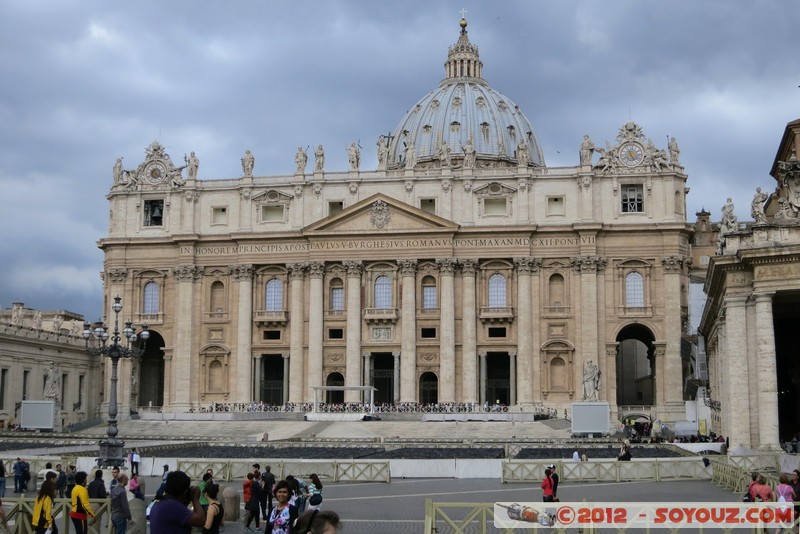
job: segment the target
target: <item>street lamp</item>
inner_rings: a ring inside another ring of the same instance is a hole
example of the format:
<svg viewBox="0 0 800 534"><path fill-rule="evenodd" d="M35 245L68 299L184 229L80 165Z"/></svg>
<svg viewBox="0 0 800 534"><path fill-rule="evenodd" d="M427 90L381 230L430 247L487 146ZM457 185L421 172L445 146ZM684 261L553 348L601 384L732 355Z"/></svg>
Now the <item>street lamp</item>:
<svg viewBox="0 0 800 534"><path fill-rule="evenodd" d="M122 308L121 298L116 296L112 308L115 314L114 329L110 336L107 328L101 321L93 324L85 321L83 335L86 341L86 349L88 353L97 356L104 356L111 359L112 365L110 399L108 413L108 420L107 437L100 441L100 456L97 463L103 467L121 467L124 462L123 450L124 446L124 441L117 439L118 430L117 423L117 384L118 380L117 373L119 358L138 358L143 355L146 342L150 335L147 325L142 325L142 330L137 337L131 321L127 321L121 333L119 327L119 315ZM143 340L140 347L134 345L139 339Z"/></svg>

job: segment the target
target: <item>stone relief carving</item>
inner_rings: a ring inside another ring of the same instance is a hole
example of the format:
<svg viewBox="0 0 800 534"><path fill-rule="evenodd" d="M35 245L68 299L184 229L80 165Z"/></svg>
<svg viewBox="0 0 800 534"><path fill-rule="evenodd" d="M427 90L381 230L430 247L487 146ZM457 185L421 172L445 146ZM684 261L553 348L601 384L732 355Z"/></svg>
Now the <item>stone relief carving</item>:
<svg viewBox="0 0 800 534"><path fill-rule="evenodd" d="M352 195L353 195L357 194L358 190L358 183L356 182L351 182L349 185L349 190Z"/></svg>
<svg viewBox="0 0 800 534"><path fill-rule="evenodd" d="M418 260L414 259L401 259L397 261L399 267L399 271L401 275L414 275L417 268Z"/></svg>
<svg viewBox="0 0 800 534"><path fill-rule="evenodd" d="M323 187L321 183L315 183L312 188L313 193L317 198L321 195Z"/></svg>
<svg viewBox="0 0 800 534"><path fill-rule="evenodd" d="M106 273L109 279L113 283L117 283L124 282L128 274L126 269L109 269Z"/></svg>
<svg viewBox="0 0 800 534"><path fill-rule="evenodd" d="M391 213L388 204L382 200L376 200L372 205L370 212L370 221L373 227L377 229L382 229L386 227L391 220Z"/></svg>
<svg viewBox="0 0 800 534"><path fill-rule="evenodd" d="M393 337L392 334L392 327L375 327L371 329L372 335L372 339L375 341L391 341Z"/></svg>

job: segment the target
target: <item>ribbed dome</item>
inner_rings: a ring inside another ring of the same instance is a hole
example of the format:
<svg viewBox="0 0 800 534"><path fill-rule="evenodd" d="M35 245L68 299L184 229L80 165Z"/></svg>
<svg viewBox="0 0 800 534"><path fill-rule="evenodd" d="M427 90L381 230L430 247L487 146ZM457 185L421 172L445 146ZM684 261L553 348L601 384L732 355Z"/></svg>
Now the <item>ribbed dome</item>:
<svg viewBox="0 0 800 534"><path fill-rule="evenodd" d="M443 142L449 147L453 166L462 166L465 146L471 145L475 152L475 167L518 166L518 148L525 152L527 146L527 155L522 156L528 165L545 166L541 148L530 123L520 109L508 98L492 89L482 77L482 64L478 55L478 48L469 42L466 30L466 20L462 19L460 36L456 44L449 49L445 70L445 78L436 89L423 97L406 115L395 129L389 143L389 168L406 167L406 158L412 158L412 167L432 167L439 161L437 155ZM413 151L408 150L406 146L413 143Z"/></svg>

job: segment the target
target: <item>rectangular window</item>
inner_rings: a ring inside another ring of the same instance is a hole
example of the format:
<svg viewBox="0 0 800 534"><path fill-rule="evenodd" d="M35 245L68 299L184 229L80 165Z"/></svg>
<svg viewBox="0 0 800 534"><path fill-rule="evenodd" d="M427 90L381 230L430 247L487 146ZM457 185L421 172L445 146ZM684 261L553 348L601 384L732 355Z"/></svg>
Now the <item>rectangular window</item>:
<svg viewBox="0 0 800 534"><path fill-rule="evenodd" d="M22 391L22 400L28 400L28 387L30 374L30 370L23 370Z"/></svg>
<svg viewBox="0 0 800 534"><path fill-rule="evenodd" d="M0 372L0 410L4 410L5 408L6 391L7 385L8 369L2 369Z"/></svg>
<svg viewBox="0 0 800 534"><path fill-rule="evenodd" d="M344 287L335 287L331 289L331 304L330 309L333 311L340 311L344 310Z"/></svg>
<svg viewBox="0 0 800 534"><path fill-rule="evenodd" d="M420 209L424 211L436 215L436 199L420 199Z"/></svg>
<svg viewBox="0 0 800 534"><path fill-rule="evenodd" d="M280 340L281 338L281 331L279 330L267 330L263 332L263 339L266 340Z"/></svg>
<svg viewBox="0 0 800 534"><path fill-rule="evenodd" d="M331 339L343 339L344 337L344 333L343 329L337 328L332 328L328 330L328 338Z"/></svg>
<svg viewBox="0 0 800 534"><path fill-rule="evenodd" d="M488 327L488 337L493 338L504 338L507 336L506 331L507 331L505 327Z"/></svg>
<svg viewBox="0 0 800 534"><path fill-rule="evenodd" d="M328 216L333 215L340 212L344 210L343 201L328 201Z"/></svg>
<svg viewBox="0 0 800 534"><path fill-rule="evenodd" d="M228 221L228 216L227 207L213 207L212 210L212 216L211 225L227 225Z"/></svg>
<svg viewBox="0 0 800 534"><path fill-rule="evenodd" d="M143 213L144 217L143 223L145 227L154 226L163 226L164 199L157 199L155 200L144 200L144 209Z"/></svg>
<svg viewBox="0 0 800 534"><path fill-rule="evenodd" d="M553 197L547 197L547 216L562 216L566 215L565 202L565 198L562 196L557 196Z"/></svg>
<svg viewBox="0 0 800 534"><path fill-rule="evenodd" d="M628 185L622 186L622 193L621 200L622 204L621 208L623 213L644 213L643 192L643 186L639 184L640 185Z"/></svg>
<svg viewBox="0 0 800 534"><path fill-rule="evenodd" d="M262 222L282 222L284 219L284 205L266 205L261 207L261 218Z"/></svg>
<svg viewBox="0 0 800 534"><path fill-rule="evenodd" d="M437 329L435 328L421 328L420 335L421 338L436 338L437 333Z"/></svg>
<svg viewBox="0 0 800 534"><path fill-rule="evenodd" d="M507 200L504 198L488 198L483 201L484 211L484 215L489 216L503 216L507 215Z"/></svg>
<svg viewBox="0 0 800 534"><path fill-rule="evenodd" d="M429 310L437 308L437 297L436 286L422 286L423 294L423 309Z"/></svg>

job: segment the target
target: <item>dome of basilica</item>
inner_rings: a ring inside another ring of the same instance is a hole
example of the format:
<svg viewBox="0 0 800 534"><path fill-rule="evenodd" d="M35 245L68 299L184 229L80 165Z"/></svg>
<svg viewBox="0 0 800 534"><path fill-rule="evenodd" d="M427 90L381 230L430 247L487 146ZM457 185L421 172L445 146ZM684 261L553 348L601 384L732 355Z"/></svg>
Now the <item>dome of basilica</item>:
<svg viewBox="0 0 800 534"><path fill-rule="evenodd" d="M539 143L529 121L515 103L490 87L482 77L482 63L479 58L478 47L469 42L466 29L467 22L462 18L460 35L456 44L450 47L445 65L445 78L440 85L417 102L400 122L388 140L387 168L422 168L440 166L485 168L490 167L545 166L544 157Z"/></svg>

